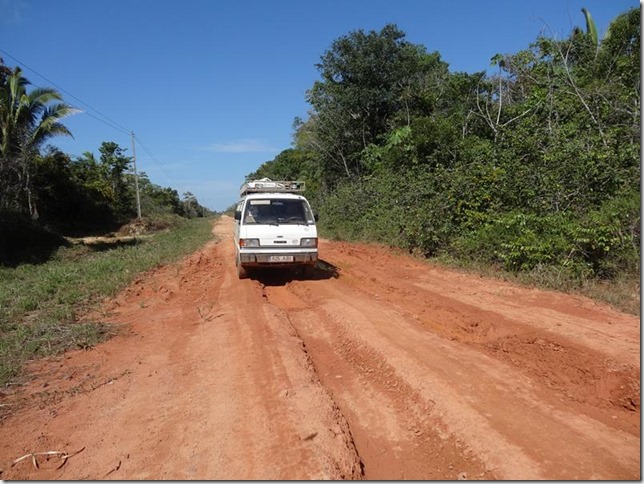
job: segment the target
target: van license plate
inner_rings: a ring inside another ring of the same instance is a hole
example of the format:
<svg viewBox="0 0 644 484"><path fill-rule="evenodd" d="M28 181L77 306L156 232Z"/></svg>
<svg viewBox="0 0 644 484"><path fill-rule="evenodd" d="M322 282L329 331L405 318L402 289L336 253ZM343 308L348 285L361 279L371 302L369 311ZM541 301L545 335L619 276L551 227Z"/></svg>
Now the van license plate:
<svg viewBox="0 0 644 484"><path fill-rule="evenodd" d="M293 260L294 260L292 255L280 255L276 256L270 256L269 258L269 262L293 262Z"/></svg>

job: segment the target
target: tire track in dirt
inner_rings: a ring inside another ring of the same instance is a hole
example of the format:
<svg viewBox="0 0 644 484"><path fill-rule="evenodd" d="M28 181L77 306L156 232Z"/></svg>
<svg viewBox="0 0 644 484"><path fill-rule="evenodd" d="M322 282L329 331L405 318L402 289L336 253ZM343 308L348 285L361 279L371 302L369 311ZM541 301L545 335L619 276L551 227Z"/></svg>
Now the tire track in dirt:
<svg viewBox="0 0 644 484"><path fill-rule="evenodd" d="M16 410L0 424L0 475L3 479L124 480L153 479L239 480L260 479L360 479L361 470L348 425L313 372L302 345L283 315L264 300L259 283L239 284L235 271L228 226L217 225L216 232L225 239L209 245L181 262L145 274L107 307L110 321L124 324L128 331L90 351L71 352L61 358L35 363L33 380L13 399ZM12 467L11 462L25 453L53 450L73 452L84 449L58 469L58 463L41 461L37 470L28 459Z"/></svg>
<svg viewBox="0 0 644 484"><path fill-rule="evenodd" d="M397 308L408 318L412 318L435 333L451 340L464 343L510 363L543 382L546 386L559 389L571 401L589 404L585 410L597 416L596 406L610 408L621 413L617 423L611 416L605 423L622 425L623 429L639 430L639 322L636 317L620 313L591 301L563 294L514 287L510 284L435 269L421 263L420 268L407 258L393 257L395 262L387 265L388 276L375 283L379 268L358 252L356 260L349 260L348 264L356 268L342 280L367 296ZM384 258L392 256L373 247L369 255ZM347 250L341 243L336 259L343 262Z"/></svg>
<svg viewBox="0 0 644 484"><path fill-rule="evenodd" d="M546 479L631 479L639 475L639 367L632 366L632 356L639 348L639 339L634 337L637 319L586 302L578 311L565 304L566 295L557 295L544 305L544 293L486 281L470 293L483 292L483 298L490 298L490 292L513 291L518 299L538 301L537 307L526 305L531 318L506 315L507 293L496 311L493 297L482 310L464 290L454 299L437 293L463 275L447 275L430 289L422 281L423 265L402 257L374 265L374 247L362 248L363 260L346 251L357 251L356 246L327 242L320 247L327 260L342 269L339 279L299 281L265 287L269 300L284 310L302 338L323 380L348 420L368 479L453 479L457 478ZM606 346L599 351L593 340L618 325ZM576 342L570 339L570 328L586 328ZM617 390L628 395L620 400ZM557 312L556 304L566 310Z"/></svg>
<svg viewBox="0 0 644 484"><path fill-rule="evenodd" d="M235 329L245 343L243 348L237 348L237 352L246 352L257 364L240 376L242 398L250 413L264 413L263 426L258 434L249 424L244 426L244 431L253 434L244 440L251 444L244 447L248 466L257 465L257 470L250 469L250 475L264 476L263 479L343 479L360 477L360 464L355 452L347 424L317 379L299 339L281 313L267 303L261 296L261 286L246 284L241 288L232 273L230 290L237 292L235 298L228 298L231 312L236 314ZM253 453L264 455L254 457Z"/></svg>
<svg viewBox="0 0 644 484"><path fill-rule="evenodd" d="M372 480L393 480L402 479L425 480L468 478L490 478L483 466L467 449L461 450L462 442L450 437L443 425L431 416L435 402L425 396L397 374L395 367L381 354L355 335L357 324L351 328L343 327L333 315L319 310L290 310L289 317L305 341L307 350L315 362L322 381L331 392L349 422L358 453L365 464L365 478ZM338 307L340 314L348 315L347 308ZM363 316L354 314L353 322Z"/></svg>
<svg viewBox="0 0 644 484"><path fill-rule="evenodd" d="M322 268L310 279L263 273L239 282L235 271L231 218L223 217L214 230L221 239L176 264L147 273L103 309L101 317L127 328L121 335L89 351L79 351L33 365L34 379L7 401L16 409L0 423L0 477L4 479L173 479L373 479L640 479L639 320L581 298L515 287L506 283L443 270L377 246L321 241ZM29 452L51 450L74 451L85 448L58 470L49 462L34 470L28 459L12 467L10 461Z"/></svg>

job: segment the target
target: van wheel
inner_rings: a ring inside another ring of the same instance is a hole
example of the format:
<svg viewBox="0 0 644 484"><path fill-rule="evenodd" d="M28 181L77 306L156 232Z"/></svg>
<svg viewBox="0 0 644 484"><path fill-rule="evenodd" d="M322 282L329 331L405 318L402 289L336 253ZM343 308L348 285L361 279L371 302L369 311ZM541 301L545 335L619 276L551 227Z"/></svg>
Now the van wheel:
<svg viewBox="0 0 644 484"><path fill-rule="evenodd" d="M238 277L241 281L241 279L245 279L248 277L248 273L246 269L242 266L240 264L237 268L237 271Z"/></svg>
<svg viewBox="0 0 644 484"><path fill-rule="evenodd" d="M237 257L236 260L237 274L239 279L245 279L248 277L248 273L246 269L244 268L240 262L239 257Z"/></svg>

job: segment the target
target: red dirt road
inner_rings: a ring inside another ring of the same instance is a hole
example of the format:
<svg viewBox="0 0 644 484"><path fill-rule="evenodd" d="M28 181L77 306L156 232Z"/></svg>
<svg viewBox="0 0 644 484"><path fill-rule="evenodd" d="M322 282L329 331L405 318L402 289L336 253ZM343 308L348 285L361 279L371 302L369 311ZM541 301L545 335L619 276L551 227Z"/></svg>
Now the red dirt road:
<svg viewBox="0 0 644 484"><path fill-rule="evenodd" d="M321 240L319 269L311 278L265 273L238 281L234 264L231 219L223 216L213 230L219 239L181 262L147 273L104 308L103 319L123 326L122 334L99 346L32 365L33 380L0 398L0 479L22 480L249 479L370 479L374 480L527 479L640 479L640 319L579 297L516 287L506 283L438 268L379 247ZM57 450L68 455L39 455L11 464L24 455Z"/></svg>

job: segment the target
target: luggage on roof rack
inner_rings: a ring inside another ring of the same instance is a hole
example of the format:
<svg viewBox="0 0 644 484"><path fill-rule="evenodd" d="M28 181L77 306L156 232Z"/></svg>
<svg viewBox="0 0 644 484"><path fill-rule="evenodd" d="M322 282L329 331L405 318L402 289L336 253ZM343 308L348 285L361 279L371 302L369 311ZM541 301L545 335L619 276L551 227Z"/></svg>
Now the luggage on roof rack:
<svg viewBox="0 0 644 484"><path fill-rule="evenodd" d="M240 190L240 195L242 197L251 193L302 193L305 189L305 181L273 181L267 178L263 178L263 179L247 182L241 185Z"/></svg>

